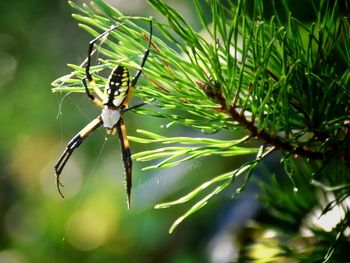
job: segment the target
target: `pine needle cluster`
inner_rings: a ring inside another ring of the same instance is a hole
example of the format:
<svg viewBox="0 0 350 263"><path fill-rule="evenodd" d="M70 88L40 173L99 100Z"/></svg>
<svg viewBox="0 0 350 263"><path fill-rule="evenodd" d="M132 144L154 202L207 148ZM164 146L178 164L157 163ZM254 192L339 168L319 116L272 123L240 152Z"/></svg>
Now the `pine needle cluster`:
<svg viewBox="0 0 350 263"><path fill-rule="evenodd" d="M233 183L237 177L244 177L243 183L233 194L238 194L243 191L256 167L268 156L277 151L282 153L281 161L287 174L293 179L294 189L300 181L313 195L305 206L305 195L302 190L296 198L290 198L291 193L282 192L277 182L264 186L265 194L263 198L279 220L292 222L305 216L317 203L317 194L331 192L334 198L323 206L324 213L336 205L342 205L346 214L332 234L327 244L328 254L322 256L327 260L340 240L349 243L349 235L345 235L350 215L344 201L350 194L350 150L350 28L348 7L346 1L321 1L314 5L315 22L306 25L293 16L287 2L283 1L278 11L272 0L273 14L268 16L265 11L263 1L229 1L225 4L215 0L205 0L205 6L198 0L193 0L203 30L197 33L177 11L160 0L149 0L150 4L165 18L166 22L157 21L152 18L126 16L100 0L94 0L90 6L69 3L78 12L72 16L79 21L81 27L93 36L97 36L114 25L122 25L113 31L96 47L100 62L91 68L96 82L102 90L107 80L102 72L110 70L118 64L137 70L139 58L143 53L149 34L147 26L151 18L156 32L152 39L152 50L134 95L151 102L152 106L134 110L139 114L165 119L170 125L184 125L203 132L202 138L180 137L170 137L139 129L139 137L129 137L133 142L157 145L156 149L133 154L133 159L143 162L159 160L156 165L150 165L145 169L154 169L172 167L187 161L211 155L230 157L241 155L255 155L254 159L244 163L236 169L220 175L216 175L186 195L174 201L158 204L155 208L164 208L197 199L194 205L171 225L170 233L186 218L203 207L209 200ZM85 92L80 82L84 75L84 62L80 65L68 65L74 72L53 82L53 92ZM231 132L235 140L208 139L205 134L214 133L223 130ZM285 200L285 207L275 200ZM303 209L294 209L296 203ZM210 10L209 18L204 10Z"/></svg>

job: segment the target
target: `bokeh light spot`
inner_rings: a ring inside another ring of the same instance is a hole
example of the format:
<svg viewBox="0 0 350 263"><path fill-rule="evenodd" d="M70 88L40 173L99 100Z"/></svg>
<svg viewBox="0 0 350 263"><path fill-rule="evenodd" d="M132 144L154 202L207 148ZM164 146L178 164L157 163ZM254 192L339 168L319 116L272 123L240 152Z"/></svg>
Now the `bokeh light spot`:
<svg viewBox="0 0 350 263"><path fill-rule="evenodd" d="M0 252L0 263L24 263L28 262L24 259L24 257L20 252L13 250L3 250L1 251Z"/></svg>
<svg viewBox="0 0 350 263"><path fill-rule="evenodd" d="M87 210L82 211L78 211L70 217L66 224L66 233L67 239L70 244L78 249L85 251L92 250L100 246L105 242L107 233L107 222L100 216L94 212Z"/></svg>
<svg viewBox="0 0 350 263"><path fill-rule="evenodd" d="M78 164L72 159L67 165L65 170L61 177L60 176L61 181L65 186L61 189L66 199L71 198L78 194L82 187L82 173L80 168ZM41 171L40 176L40 187L43 192L49 196L56 199L62 199L58 192L56 182L56 176L54 170L54 162L50 162L49 164L44 167Z"/></svg>

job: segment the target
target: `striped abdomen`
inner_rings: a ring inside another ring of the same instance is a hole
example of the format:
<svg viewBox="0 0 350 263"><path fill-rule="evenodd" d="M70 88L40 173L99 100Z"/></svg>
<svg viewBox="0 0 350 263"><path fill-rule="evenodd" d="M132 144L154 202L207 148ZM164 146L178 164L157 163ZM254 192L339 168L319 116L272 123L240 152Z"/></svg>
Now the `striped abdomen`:
<svg viewBox="0 0 350 263"><path fill-rule="evenodd" d="M112 108L116 107L116 108L120 107L128 95L130 82L129 73L128 69L126 67L122 66L117 66L112 72L110 76L104 92L107 98L103 101L104 105L105 105Z"/></svg>

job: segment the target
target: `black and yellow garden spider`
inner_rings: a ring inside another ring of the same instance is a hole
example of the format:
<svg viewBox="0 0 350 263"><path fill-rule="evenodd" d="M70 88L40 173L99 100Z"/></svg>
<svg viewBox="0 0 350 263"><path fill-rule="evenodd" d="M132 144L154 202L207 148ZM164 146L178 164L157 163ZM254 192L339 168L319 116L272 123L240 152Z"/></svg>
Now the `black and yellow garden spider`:
<svg viewBox="0 0 350 263"><path fill-rule="evenodd" d="M149 54L150 48L152 41L152 20L150 20L149 42L142 59L140 66L132 80L130 82L129 72L128 68L124 66L118 65L112 70L103 92L99 89L94 81L90 72L91 63L94 44L101 38L105 36L119 26L114 26L89 42L88 55L85 70L86 77L82 81L86 94L96 105L102 109L102 113L87 125L77 134L71 140L67 145L65 150L57 162L55 166L57 188L60 195L64 197L60 188L63 185L60 181L60 175L62 171L74 150L79 147L82 142L99 127L102 126L106 128L107 134L118 135L120 142L125 172L128 209L130 206L130 202L132 182L132 162L128 139L127 139L125 123L121 115L127 111L141 106L146 103L143 103L129 107L128 103L132 93L132 90L136 85ZM88 81L94 92L94 96L89 89L86 80Z"/></svg>

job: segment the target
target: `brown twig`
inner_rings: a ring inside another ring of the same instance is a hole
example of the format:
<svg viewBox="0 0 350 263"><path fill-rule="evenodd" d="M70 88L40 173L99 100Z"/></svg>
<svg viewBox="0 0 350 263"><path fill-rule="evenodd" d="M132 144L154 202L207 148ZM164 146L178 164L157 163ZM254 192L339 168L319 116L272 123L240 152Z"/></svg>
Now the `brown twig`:
<svg viewBox="0 0 350 263"><path fill-rule="evenodd" d="M236 107L236 105L231 105L230 109L226 105L226 101L218 87L213 93L211 88L212 84L207 84L201 81L197 81L198 85L203 88L207 95L221 105L220 111L225 113L232 117L232 119L238 123L246 128L250 133L251 137L255 137L262 140L267 144L274 146L276 149L280 149L296 155L299 155L311 159L321 160L325 158L325 154L321 152L312 150L304 146L295 146L283 140L283 138L270 134L264 130L260 130L255 126L253 121L249 121L244 115L244 112L239 112Z"/></svg>

